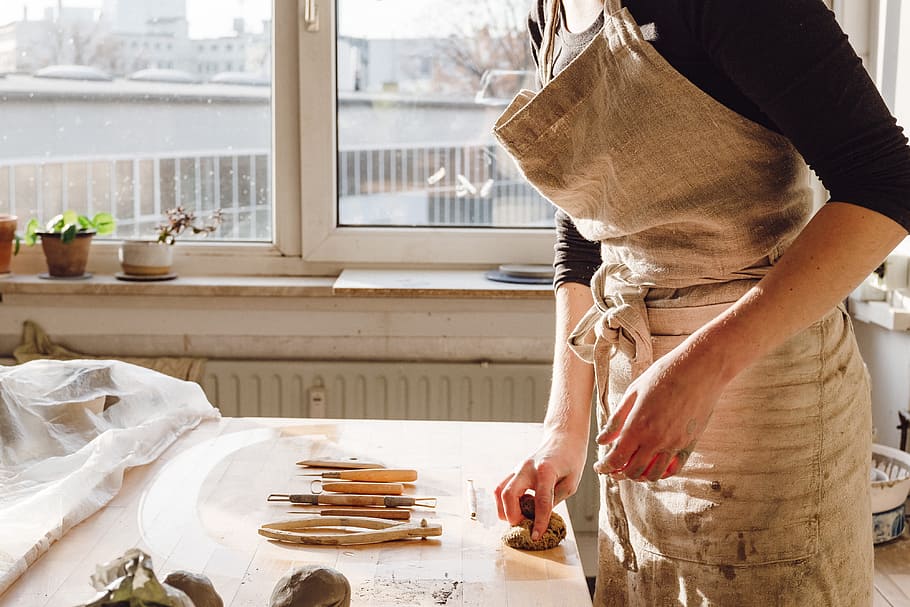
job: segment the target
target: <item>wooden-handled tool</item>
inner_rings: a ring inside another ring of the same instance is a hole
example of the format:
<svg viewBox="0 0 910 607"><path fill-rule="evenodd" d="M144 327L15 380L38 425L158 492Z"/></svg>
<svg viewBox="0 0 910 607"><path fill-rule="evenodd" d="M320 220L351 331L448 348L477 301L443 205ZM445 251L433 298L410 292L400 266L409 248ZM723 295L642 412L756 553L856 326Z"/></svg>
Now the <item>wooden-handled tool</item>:
<svg viewBox="0 0 910 607"><path fill-rule="evenodd" d="M311 483L311 491L314 493L326 492L363 494L374 495L402 495L404 487L401 483L357 482L324 482L319 479L314 479ZM317 485L320 489L316 489Z"/></svg>
<svg viewBox="0 0 910 607"><path fill-rule="evenodd" d="M378 519L351 517L312 517L264 524L258 529L258 533L265 537L283 542L324 545L347 545L368 544L412 538L425 538L431 536L438 536L442 534L442 527L438 524L429 524L426 519L414 523L394 522ZM346 527L367 529L362 531L335 533L311 533L306 531L329 527Z"/></svg>
<svg viewBox="0 0 910 607"><path fill-rule="evenodd" d="M404 496L362 495L340 494L287 494L273 493L268 496L268 501L277 501L305 505L331 505L354 506L379 506L395 508L417 506L436 508L437 498L420 498Z"/></svg>
<svg viewBox="0 0 910 607"><path fill-rule="evenodd" d="M350 470L302 474L299 476L318 476L324 479L338 479L352 481L385 482L412 482L417 480L418 475L416 470L406 469L358 469Z"/></svg>
<svg viewBox="0 0 910 607"><path fill-rule="evenodd" d="M396 520L410 520L410 510L393 508L363 507L350 507L348 508L343 508L323 509L318 511L319 516L337 516L350 517L355 516ZM297 514L312 515L312 512L293 511L289 511L288 514Z"/></svg>
<svg viewBox="0 0 910 607"><path fill-rule="evenodd" d="M326 468L351 469L375 469L386 468L382 463L363 460L357 457L347 457L349 458L327 459L318 459L304 460L296 462L297 466Z"/></svg>

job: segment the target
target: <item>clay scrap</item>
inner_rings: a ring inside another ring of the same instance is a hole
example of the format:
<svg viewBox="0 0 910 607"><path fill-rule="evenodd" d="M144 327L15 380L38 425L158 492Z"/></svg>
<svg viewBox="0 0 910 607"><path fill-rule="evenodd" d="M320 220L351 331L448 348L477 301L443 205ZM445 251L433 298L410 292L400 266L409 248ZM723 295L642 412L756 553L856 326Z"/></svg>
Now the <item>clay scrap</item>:
<svg viewBox="0 0 910 607"><path fill-rule="evenodd" d="M317 565L308 565L293 569L279 580L272 593L269 602L269 607L349 607L351 603L351 587L346 577L338 571L329 567Z"/></svg>
<svg viewBox="0 0 910 607"><path fill-rule="evenodd" d="M501 537L504 544L513 548L524 550L544 550L556 547L566 536L566 526L562 517L555 512L551 513L550 519L547 528L537 541L531 540L531 533L534 523L534 497L528 493L520 498L520 506L522 514L525 518L517 525L512 527Z"/></svg>

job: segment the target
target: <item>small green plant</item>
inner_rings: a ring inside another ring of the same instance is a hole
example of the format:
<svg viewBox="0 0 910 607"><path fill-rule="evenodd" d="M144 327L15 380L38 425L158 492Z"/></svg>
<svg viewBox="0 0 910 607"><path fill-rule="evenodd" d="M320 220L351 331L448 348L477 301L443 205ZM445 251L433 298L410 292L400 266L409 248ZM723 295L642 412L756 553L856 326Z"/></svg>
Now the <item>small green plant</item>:
<svg viewBox="0 0 910 607"><path fill-rule="evenodd" d="M37 243L41 233L47 233L60 234L62 243L71 243L80 232L93 231L100 235L113 233L115 226L115 220L111 214L104 212L98 213L91 218L72 211L66 211L51 219L42 230L38 220L34 218L30 219L26 226L25 236L21 238L27 245L32 246ZM19 239L17 235L15 249L18 254L19 246Z"/></svg>
<svg viewBox="0 0 910 607"><path fill-rule="evenodd" d="M186 230L191 230L193 234L201 234L206 237L217 229L223 221L223 215L221 209L214 209L208 223L199 224L196 215L192 212L186 211L183 206L166 210L166 222L157 227L158 238L157 242L170 245L174 244L176 237Z"/></svg>

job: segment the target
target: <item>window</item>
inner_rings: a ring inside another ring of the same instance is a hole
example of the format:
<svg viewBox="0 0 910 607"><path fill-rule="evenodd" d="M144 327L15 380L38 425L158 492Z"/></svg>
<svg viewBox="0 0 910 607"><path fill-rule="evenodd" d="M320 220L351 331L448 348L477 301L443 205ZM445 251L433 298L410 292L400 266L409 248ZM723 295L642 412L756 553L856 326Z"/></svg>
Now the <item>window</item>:
<svg viewBox="0 0 910 607"><path fill-rule="evenodd" d="M891 1L878 3L878 19L877 44L873 54L875 58L872 69L884 97L900 123L906 128L910 127L910 7L899 2Z"/></svg>
<svg viewBox="0 0 910 607"><path fill-rule="evenodd" d="M235 19L245 19L251 42L263 56L271 56L271 31L261 29L262 21L272 21L272 0L246 0L243 9L201 0L83 0L82 4L99 9L92 25L62 17L45 30L63 29L65 44L55 46L38 36L19 36L13 49L0 49L0 63L22 61L21 56L45 58L42 65L16 65L15 75L0 79L0 94L4 99L4 143L0 148L0 210L20 217L20 229L32 216L44 222L66 209L91 214L101 211L112 212L118 223L113 239L149 237L167 209L181 205L203 216L220 207L226 220L213 240L273 244L272 123L272 96L270 86L249 87L240 103L236 92L223 85L209 84L198 70L182 83L165 74L130 79L131 74L151 68L199 69L193 52L210 44L215 51L221 47L211 40L231 34ZM51 90L28 74L49 64L74 63L89 56L89 66L112 76L88 90L79 80L61 81ZM27 27L34 24L20 22L26 0L7 0L0 9L0 22L13 21L12 27ZM141 45L161 50L163 34L173 38L166 55L151 59L121 50ZM269 63L261 65L264 75L271 72Z"/></svg>
<svg viewBox="0 0 910 607"><path fill-rule="evenodd" d="M546 263L552 258L552 206L525 182L491 135L492 123L520 88L532 88L534 79L526 32L527 2L523 0L468 0L454 4L445 0L335 0L327 11L319 4L318 26L301 34L301 80L308 83L302 102L303 161L304 257L311 260L356 263L434 261L453 263L493 263L507 260ZM321 150L335 150L330 157Z"/></svg>

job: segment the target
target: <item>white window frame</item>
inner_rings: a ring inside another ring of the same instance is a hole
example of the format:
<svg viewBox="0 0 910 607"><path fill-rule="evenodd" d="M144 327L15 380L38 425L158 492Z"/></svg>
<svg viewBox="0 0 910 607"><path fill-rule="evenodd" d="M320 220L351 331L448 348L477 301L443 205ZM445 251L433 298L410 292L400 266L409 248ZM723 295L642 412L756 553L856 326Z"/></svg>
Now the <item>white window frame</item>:
<svg viewBox="0 0 910 607"><path fill-rule="evenodd" d="M273 0L273 53L271 174L273 210L273 243L178 243L177 272L188 275L334 275L346 267L455 268L481 268L503 263L552 263L554 236L553 229L517 229L337 227L336 58L336 0ZM112 275L120 269L117 258L118 241L98 241L93 244L91 270ZM24 247L15 267L21 272L44 272L44 261L39 247ZM309 32L304 20L315 5L320 25Z"/></svg>
<svg viewBox="0 0 910 607"><path fill-rule="evenodd" d="M273 0L272 61L273 79L271 109L272 119L271 156L271 173L273 213L273 243L200 243L178 242L179 250L175 264L182 275L294 275L331 273L333 269L302 263L301 248L300 162L298 75L298 19L297 0ZM96 272L111 274L119 271L118 253L119 241L100 241L92 243L90 266ZM15 264L16 272L40 273L47 270L40 247L23 247Z"/></svg>
<svg viewBox="0 0 910 607"><path fill-rule="evenodd" d="M554 235L553 229L479 229L339 227L337 220L336 54L336 0L299 0L300 30L299 43L300 72L301 209L302 257L305 262L345 266L400 265L430 267L435 265L478 266L509 262L548 264L552 262ZM303 22L312 12L314 7L318 25L310 31Z"/></svg>

